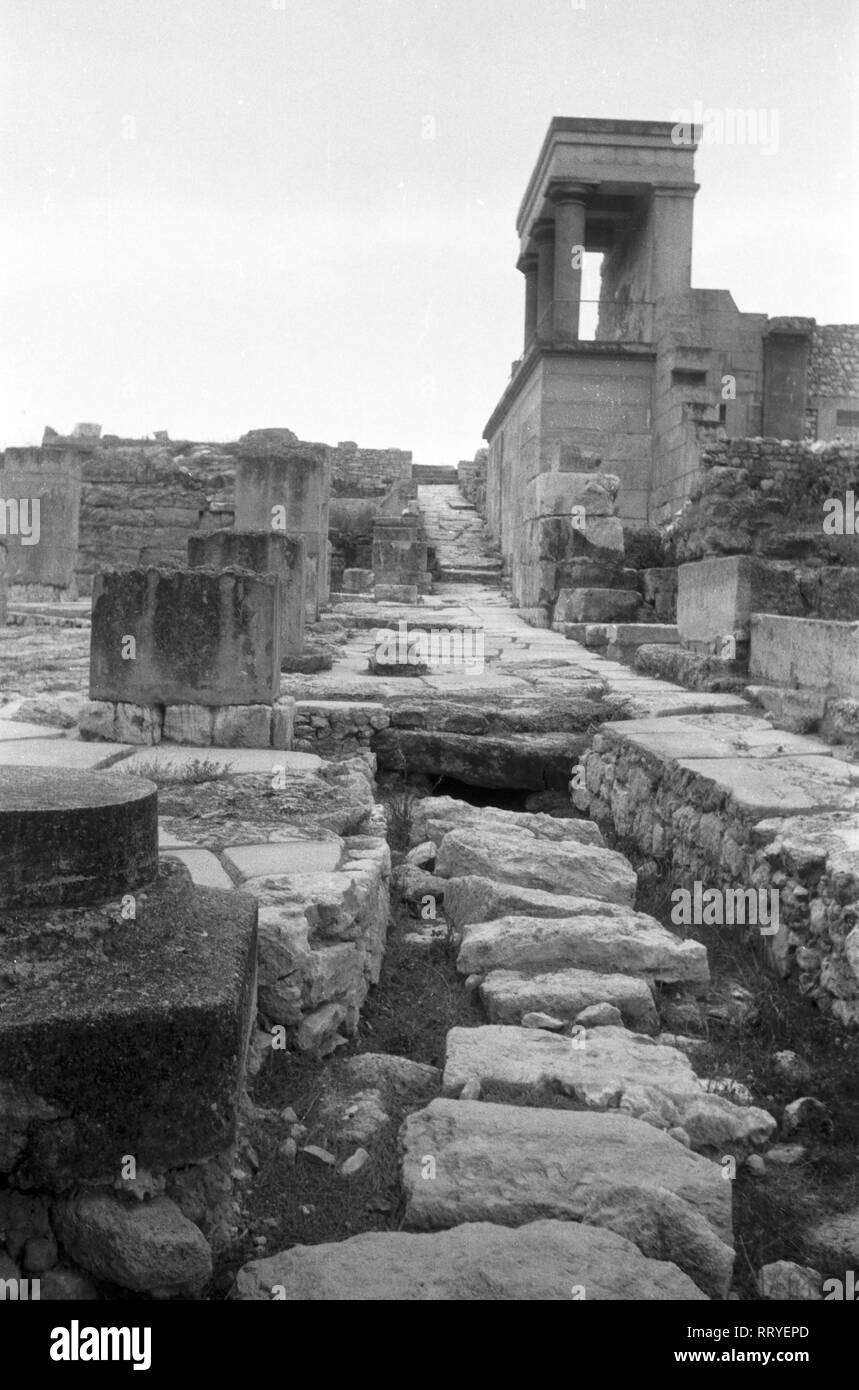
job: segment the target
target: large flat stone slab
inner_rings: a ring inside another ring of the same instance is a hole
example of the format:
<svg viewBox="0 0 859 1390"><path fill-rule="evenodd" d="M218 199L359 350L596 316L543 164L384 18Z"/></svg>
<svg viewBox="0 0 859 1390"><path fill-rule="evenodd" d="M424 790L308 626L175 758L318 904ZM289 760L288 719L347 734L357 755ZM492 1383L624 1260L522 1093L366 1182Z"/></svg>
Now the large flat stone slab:
<svg viewBox="0 0 859 1390"><path fill-rule="evenodd" d="M632 1237L645 1255L674 1261L703 1291L726 1296L733 1262L730 1184L723 1179L720 1167L651 1126L626 1115L493 1104L440 1098L407 1118L400 1135L403 1148L402 1178L406 1199L405 1225L416 1230L438 1230L469 1222L487 1221L513 1227L548 1218L606 1226Z"/></svg>
<svg viewBox="0 0 859 1390"><path fill-rule="evenodd" d="M179 776L193 765L202 763L213 764L226 775L239 775L247 773L264 773L274 777L277 768L283 768L287 782L291 772L313 771L322 768L322 759L314 754L275 749L231 748L212 747L206 748L162 744L141 750L123 746L131 755L115 764L115 771L136 771L140 768L152 767ZM103 748L111 745L82 745Z"/></svg>
<svg viewBox="0 0 859 1390"><path fill-rule="evenodd" d="M0 742L0 766L19 767L25 766L73 769L90 769L105 767L119 754L136 752L135 746L109 742L88 742L52 737L49 732L44 738L29 737L22 739L10 739Z"/></svg>
<svg viewBox="0 0 859 1390"><path fill-rule="evenodd" d="M705 991L710 981L706 949L701 943L675 938L654 919L630 911L627 916L583 914L571 917L539 917L515 914L485 922L470 922L463 926L457 966L463 974L485 974L493 970L544 971L567 968L638 975L655 982L682 983L697 994Z"/></svg>
<svg viewBox="0 0 859 1390"><path fill-rule="evenodd" d="M496 807L480 807L448 797L426 797L417 802L412 813L410 838L413 846L431 840L438 844L450 830L473 826L496 827L527 831L541 839L557 842L566 841L596 845L604 845L603 835L596 825L585 819L560 819L543 813L507 811Z"/></svg>
<svg viewBox="0 0 859 1390"><path fill-rule="evenodd" d="M448 1034L443 1086L445 1095L457 1095L469 1081L485 1087L501 1087L523 1100L539 1098L547 1091L569 1096L592 1110L621 1110L663 1130L679 1125L687 1131L693 1148L720 1154L762 1145L774 1132L777 1122L763 1110L736 1105L721 1096L705 1092L684 1052L658 1044L651 1038L616 1027L595 1028L572 1040L538 1029L491 1025L477 1028L453 1028Z"/></svg>
<svg viewBox="0 0 859 1390"><path fill-rule="evenodd" d="M337 1243L298 1247L245 1265L238 1273L233 1297L240 1301L413 1301L570 1301L575 1289L583 1290L584 1301L661 1301L706 1299L706 1295L672 1263L648 1259L631 1241L604 1229L568 1221L543 1220L512 1229L480 1221L425 1235L405 1232L365 1233Z"/></svg>
<svg viewBox="0 0 859 1390"><path fill-rule="evenodd" d="M0 719L0 742L13 741L19 741L27 739L55 739L64 737L64 730L60 728L53 728L44 724L31 723L24 721Z"/></svg>
<svg viewBox="0 0 859 1390"><path fill-rule="evenodd" d="M585 1007L605 1001L619 1009L627 1026L655 1030L658 1020L652 992L644 978L618 973L602 973L570 969L527 973L513 970L491 971L480 984L480 997L491 1023L519 1024L526 1013L541 1012L571 1023Z"/></svg>
<svg viewBox="0 0 859 1390"><path fill-rule="evenodd" d="M831 757L831 747L817 739L780 730L761 717L750 713L735 715L730 714L699 714L629 720L622 723L612 722L611 727L622 730L636 745L661 758L705 760L741 759L764 760L814 756Z"/></svg>
<svg viewBox="0 0 859 1390"><path fill-rule="evenodd" d="M267 876L331 872L337 868L342 854L342 841L333 837L319 840L298 838L273 844L246 845L229 847L224 852L224 858L237 872L242 881L251 880Z"/></svg>
<svg viewBox="0 0 859 1390"><path fill-rule="evenodd" d="M588 747L588 735L573 733L538 733L485 737L427 729L422 731L389 728L376 735L372 744L382 767L396 769L405 764L414 772L449 776L473 786L538 790L564 787L570 764Z"/></svg>
<svg viewBox="0 0 859 1390"><path fill-rule="evenodd" d="M631 907L635 898L637 883L636 874L627 860L615 851L588 844L546 841L528 831L475 825L449 832L440 843L435 872L444 878L475 874L525 886L606 900Z"/></svg>

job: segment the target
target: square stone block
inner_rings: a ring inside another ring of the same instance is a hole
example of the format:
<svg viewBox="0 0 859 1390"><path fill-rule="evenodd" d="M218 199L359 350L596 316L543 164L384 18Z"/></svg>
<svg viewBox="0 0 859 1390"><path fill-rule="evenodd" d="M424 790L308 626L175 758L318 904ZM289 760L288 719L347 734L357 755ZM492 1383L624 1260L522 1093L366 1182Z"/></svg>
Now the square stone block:
<svg viewBox="0 0 859 1390"><path fill-rule="evenodd" d="M165 708L162 729L162 736L166 741L195 746L210 746L212 741L214 711L211 707L199 705L183 704L179 705L169 705Z"/></svg>
<svg viewBox="0 0 859 1390"><path fill-rule="evenodd" d="M375 583L375 597L378 602L398 602L408 604L417 604L419 600L419 591L417 585L397 584Z"/></svg>
<svg viewBox="0 0 859 1390"><path fill-rule="evenodd" d="M641 595L635 590L613 589L596 589L569 590L564 610L561 615L562 620L571 623L610 622L633 623L642 602Z"/></svg>
<svg viewBox="0 0 859 1390"><path fill-rule="evenodd" d="M7 913L0 941L0 1091L5 1107L0 1147L0 1172L13 1175L15 1185L62 1190L83 1179L111 1183L119 1177L124 1155L134 1155L139 1168L155 1170L195 1163L222 1152L234 1141L249 1031L255 1006L257 903L245 894L194 888L185 867L164 861L156 885L136 897L136 920L122 916L119 902L97 908L49 909ZM47 932L64 933L67 948L47 958L43 948Z"/></svg>
<svg viewBox="0 0 859 1390"><path fill-rule="evenodd" d="M154 567L144 570L110 570L96 575L93 588L90 676L90 698L140 704L197 704L216 706L273 702L279 693L281 624L279 580L273 575L256 575L240 570L171 569Z"/></svg>
<svg viewBox="0 0 859 1390"><path fill-rule="evenodd" d="M808 610L798 587L794 565L737 555L703 560L684 564L678 567L677 624L682 642L699 650L718 651L723 638L731 635L748 639L750 615L754 612L801 614Z"/></svg>
<svg viewBox="0 0 859 1390"><path fill-rule="evenodd" d="M267 748L271 746L271 733L272 711L270 707L262 705L225 706L215 710L212 741L214 747Z"/></svg>
<svg viewBox="0 0 859 1390"><path fill-rule="evenodd" d="M273 531L234 531L222 529L205 534L188 537L188 560L191 568L204 567L216 569L238 568L260 574L275 573L280 581L282 654L287 655L300 651L304 640L307 556L304 539Z"/></svg>
<svg viewBox="0 0 859 1390"><path fill-rule="evenodd" d="M374 581L374 571L370 569L350 568L352 569L344 569L342 579L342 588L345 593L368 593L372 592Z"/></svg>
<svg viewBox="0 0 859 1390"><path fill-rule="evenodd" d="M834 696L859 697L859 624L767 614L753 614L751 621L750 673L754 679L761 679L783 687L803 687L825 691Z"/></svg>

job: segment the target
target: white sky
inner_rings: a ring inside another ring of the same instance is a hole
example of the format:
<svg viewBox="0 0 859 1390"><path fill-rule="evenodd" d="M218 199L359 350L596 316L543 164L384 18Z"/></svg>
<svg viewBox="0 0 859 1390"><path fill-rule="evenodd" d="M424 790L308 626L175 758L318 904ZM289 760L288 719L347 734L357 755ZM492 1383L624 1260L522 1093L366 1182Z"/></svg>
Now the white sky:
<svg viewBox="0 0 859 1390"><path fill-rule="evenodd" d="M698 150L694 285L731 290L741 310L814 315L821 322L859 321L856 170L859 7L855 0L531 0L4 0L0 16L2 135L0 446L40 441L45 423L63 431L93 419L108 432L228 440L253 427L286 425L302 438L412 448L417 462L450 464L473 454L521 347L524 287L516 269L515 213L552 115L663 119L692 106L778 113L775 148L705 144Z"/></svg>

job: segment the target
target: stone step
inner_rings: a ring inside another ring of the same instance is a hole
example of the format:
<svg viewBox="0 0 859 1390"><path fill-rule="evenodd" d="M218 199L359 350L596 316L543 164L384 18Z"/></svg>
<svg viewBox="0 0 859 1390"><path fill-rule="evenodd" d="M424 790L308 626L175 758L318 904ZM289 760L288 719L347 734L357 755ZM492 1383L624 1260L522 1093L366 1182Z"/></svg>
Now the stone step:
<svg viewBox="0 0 859 1390"><path fill-rule="evenodd" d="M855 697L859 691L859 622L842 622L811 618L788 617L767 613L753 613L751 620L750 673L753 679L771 682L778 685L808 687L842 697Z"/></svg>
<svg viewBox="0 0 859 1390"><path fill-rule="evenodd" d="M448 832L439 847L435 871L442 877L457 877L474 873L504 882L602 899L632 907L637 889L637 875L622 854L599 846L548 842L528 832L498 826L486 827L476 825Z"/></svg>
<svg viewBox="0 0 859 1390"><path fill-rule="evenodd" d="M532 970L536 972L571 969L634 975L656 982L681 983L696 994L704 993L710 980L705 946L700 943L676 938L653 919L638 913L583 912L576 916L559 917L510 914L485 921L474 921L470 914L480 909L474 904L474 890L465 886L469 879L451 879L445 890L445 910L449 920L462 932L457 964L461 974L485 974L499 970ZM561 908L572 900L560 895L557 902Z"/></svg>
<svg viewBox="0 0 859 1390"><path fill-rule="evenodd" d="M672 1263L645 1257L633 1242L611 1231L577 1222L542 1220L511 1229L481 1221L434 1233L368 1232L337 1243L297 1246L268 1258L250 1262L239 1270L232 1298L238 1301L271 1301L274 1296L285 1301L569 1301L579 1289L587 1301L661 1301L706 1299L706 1295Z"/></svg>
<svg viewBox="0 0 859 1390"><path fill-rule="evenodd" d="M481 984L478 992L492 1024L521 1024L526 1014L539 1012L571 1024L586 1007L606 1002L619 1009L628 1027L655 1032L658 1026L658 1018L650 985L643 977L619 973L602 973L572 968L558 970L526 972L515 970L490 971Z"/></svg>
<svg viewBox="0 0 859 1390"><path fill-rule="evenodd" d="M437 573L437 583L480 583L495 587L500 587L503 576L500 566L496 568L486 568L470 567L454 568L442 566Z"/></svg>
<svg viewBox="0 0 859 1390"><path fill-rule="evenodd" d="M545 1098L546 1091L571 1098L591 1111L619 1110L664 1130L679 1127L684 1130L694 1150L707 1152L718 1160L725 1151L739 1153L765 1145L776 1129L776 1119L757 1107L737 1105L721 1095L707 1092L695 1074L686 1053L621 1027L607 1026L583 1030L571 1038L540 1029L491 1025L474 1028L453 1028L448 1032L442 1094L457 1097L465 1085L479 1085L481 1094L491 1088L504 1089L504 1100L526 1103Z"/></svg>
<svg viewBox="0 0 859 1390"><path fill-rule="evenodd" d="M424 465L418 465L412 464L412 481L420 486L430 485L434 486L445 485L458 487L458 474L455 468L446 466Z"/></svg>
<svg viewBox="0 0 859 1390"><path fill-rule="evenodd" d="M733 1269L731 1184L722 1179L720 1167L649 1125L627 1115L516 1106L439 1098L407 1118L400 1135L403 1152L402 1179L406 1200L405 1225L413 1229L435 1230L488 1220L515 1228L546 1217L607 1227L632 1239L649 1258L671 1260L711 1297L725 1298Z"/></svg>

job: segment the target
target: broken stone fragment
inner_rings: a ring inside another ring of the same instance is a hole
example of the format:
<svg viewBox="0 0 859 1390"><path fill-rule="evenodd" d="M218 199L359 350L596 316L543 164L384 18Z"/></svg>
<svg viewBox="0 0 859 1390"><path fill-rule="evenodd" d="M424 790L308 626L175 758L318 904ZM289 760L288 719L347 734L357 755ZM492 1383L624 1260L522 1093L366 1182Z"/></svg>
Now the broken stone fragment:
<svg viewBox="0 0 859 1390"><path fill-rule="evenodd" d="M96 1277L136 1292L163 1292L178 1296L196 1296L204 1290L212 1275L211 1249L197 1226L186 1219L173 1201L163 1196L146 1203L130 1203L112 1195L94 1192L81 1192L55 1202L52 1215L62 1246L74 1261Z"/></svg>

